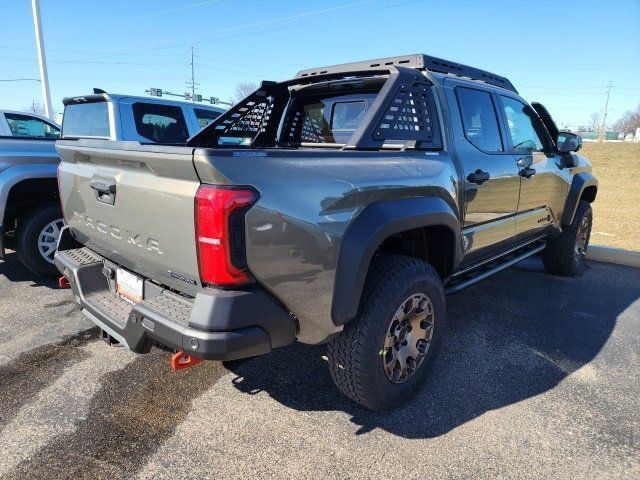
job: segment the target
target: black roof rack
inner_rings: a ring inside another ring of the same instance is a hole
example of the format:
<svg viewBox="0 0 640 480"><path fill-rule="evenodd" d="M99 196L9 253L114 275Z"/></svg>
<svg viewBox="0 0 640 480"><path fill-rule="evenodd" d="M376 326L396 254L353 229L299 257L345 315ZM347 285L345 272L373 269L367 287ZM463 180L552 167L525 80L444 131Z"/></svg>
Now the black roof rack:
<svg viewBox="0 0 640 480"><path fill-rule="evenodd" d="M517 91L511 82L506 78L477 68L422 54L407 55L335 65L298 71L295 78L305 78L329 74L346 73L353 71L382 70L387 69L392 66L397 66L418 69L425 69L429 71L456 75L482 81L489 84L503 88L516 93Z"/></svg>

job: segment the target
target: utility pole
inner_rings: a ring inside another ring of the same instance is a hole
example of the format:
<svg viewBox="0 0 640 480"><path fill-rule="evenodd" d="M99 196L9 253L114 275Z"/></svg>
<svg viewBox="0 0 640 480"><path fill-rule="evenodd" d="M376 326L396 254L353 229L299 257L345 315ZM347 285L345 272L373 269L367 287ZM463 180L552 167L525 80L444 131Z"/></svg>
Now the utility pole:
<svg viewBox="0 0 640 480"><path fill-rule="evenodd" d="M191 87L192 91L191 98L193 103L195 103L195 87L196 87L194 75L194 48L192 45L191 50L191 64L190 62L191 70Z"/></svg>
<svg viewBox="0 0 640 480"><path fill-rule="evenodd" d="M52 111L50 94L47 69L42 30L42 26L40 12L39 0L32 0L32 6L34 23L37 47L39 64L40 78L46 117L52 119Z"/></svg>
<svg viewBox="0 0 640 480"><path fill-rule="evenodd" d="M612 86L612 82L610 81L608 85L608 90L607 95L602 124L601 127L601 133L604 133L606 125L606 120L610 95Z"/></svg>

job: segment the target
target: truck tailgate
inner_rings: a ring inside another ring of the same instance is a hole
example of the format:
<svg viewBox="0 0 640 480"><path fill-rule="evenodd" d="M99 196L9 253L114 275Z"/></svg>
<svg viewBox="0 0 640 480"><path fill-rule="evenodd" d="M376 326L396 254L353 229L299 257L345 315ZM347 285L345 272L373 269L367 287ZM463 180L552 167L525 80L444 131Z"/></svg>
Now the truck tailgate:
<svg viewBox="0 0 640 480"><path fill-rule="evenodd" d="M80 242L116 263L136 273L183 292L193 294L200 284L197 257L194 218L194 198L200 183L193 164L191 147L141 145L136 142L120 142L89 140L65 141L55 144L62 159L59 171L61 201L67 222Z"/></svg>

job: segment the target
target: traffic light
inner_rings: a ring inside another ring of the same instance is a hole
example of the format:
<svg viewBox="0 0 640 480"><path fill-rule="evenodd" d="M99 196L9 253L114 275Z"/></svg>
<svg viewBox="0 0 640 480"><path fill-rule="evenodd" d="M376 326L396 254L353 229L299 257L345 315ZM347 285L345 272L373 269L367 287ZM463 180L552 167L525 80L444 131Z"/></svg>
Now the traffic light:
<svg viewBox="0 0 640 480"><path fill-rule="evenodd" d="M210 103L214 105L220 104L219 103L220 101L218 97L210 97Z"/></svg>
<svg viewBox="0 0 640 480"><path fill-rule="evenodd" d="M198 102L202 102L202 98L203 98L201 94L195 94L195 101Z"/></svg>
<svg viewBox="0 0 640 480"><path fill-rule="evenodd" d="M162 97L162 93L163 93L162 89L158 88L150 88L149 91L150 95L153 96Z"/></svg>

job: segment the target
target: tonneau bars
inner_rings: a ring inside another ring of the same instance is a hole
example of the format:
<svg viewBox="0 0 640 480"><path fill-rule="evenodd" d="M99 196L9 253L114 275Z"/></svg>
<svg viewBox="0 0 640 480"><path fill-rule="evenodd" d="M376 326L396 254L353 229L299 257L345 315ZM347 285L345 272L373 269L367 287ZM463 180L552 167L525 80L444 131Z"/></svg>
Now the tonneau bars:
<svg viewBox="0 0 640 480"><path fill-rule="evenodd" d="M313 77L322 75L344 73L360 71L387 69L391 66L397 66L418 69L425 69L429 71L456 75L482 81L486 83L504 88L515 93L518 91L507 78L477 68L422 54L411 54L407 55L377 59L302 70L297 73L295 78Z"/></svg>

